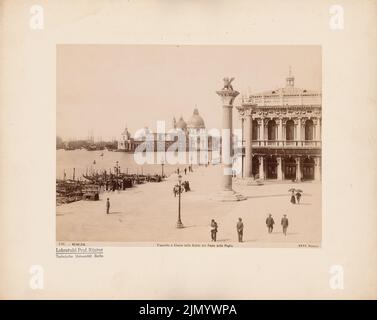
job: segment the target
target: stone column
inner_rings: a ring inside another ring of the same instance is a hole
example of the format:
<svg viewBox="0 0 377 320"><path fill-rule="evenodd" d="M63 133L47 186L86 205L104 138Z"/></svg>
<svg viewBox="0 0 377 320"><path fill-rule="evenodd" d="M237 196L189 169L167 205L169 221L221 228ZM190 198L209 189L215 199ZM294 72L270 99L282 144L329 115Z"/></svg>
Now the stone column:
<svg viewBox="0 0 377 320"><path fill-rule="evenodd" d="M286 137L286 125L287 119L282 119L282 137L283 143L284 141L283 146L284 144L285 143L287 138Z"/></svg>
<svg viewBox="0 0 377 320"><path fill-rule="evenodd" d="M252 111L253 105L241 105L243 106L236 107L243 121L243 134L245 142L244 173L245 178L252 178L252 134L253 130Z"/></svg>
<svg viewBox="0 0 377 320"><path fill-rule="evenodd" d="M315 162L314 173L314 179L315 181L319 181L321 180L320 165L320 159L319 157L315 157L314 162Z"/></svg>
<svg viewBox="0 0 377 320"><path fill-rule="evenodd" d="M259 140L263 141L264 139L264 119L262 118L258 120L259 130Z"/></svg>
<svg viewBox="0 0 377 320"><path fill-rule="evenodd" d="M265 140L268 140L268 122L270 121L268 117L266 120L266 117L263 121L264 125L263 127L264 137ZM267 146L267 143L266 144Z"/></svg>
<svg viewBox="0 0 377 320"><path fill-rule="evenodd" d="M302 177L301 166L301 159L302 158L298 157L296 159L297 168L296 169L296 179L300 182Z"/></svg>
<svg viewBox="0 0 377 320"><path fill-rule="evenodd" d="M302 120L300 117L298 120L297 130L298 128L297 134L298 132L297 136L297 140L301 141L302 139Z"/></svg>
<svg viewBox="0 0 377 320"><path fill-rule="evenodd" d="M222 170L222 181L222 191L217 197L218 200L223 201L234 201L245 200L246 198L239 194L233 191L232 185L233 143L233 125L232 112L234 99L239 95L239 92L234 90L231 85L233 78L229 80L229 78L224 78L224 86L222 90L215 92L220 96L222 100Z"/></svg>
<svg viewBox="0 0 377 320"><path fill-rule="evenodd" d="M282 159L281 157L277 157L277 180L282 180Z"/></svg>
<svg viewBox="0 0 377 320"><path fill-rule="evenodd" d="M258 122L258 128L259 130L258 135L259 145L262 145L262 141L261 143L260 141L264 140L264 134L263 130L264 130L263 118L261 118L257 120Z"/></svg>
<svg viewBox="0 0 377 320"><path fill-rule="evenodd" d="M264 171L264 158L263 156L259 156L259 178L260 180L264 180L265 176Z"/></svg>
<svg viewBox="0 0 377 320"><path fill-rule="evenodd" d="M282 145L283 135L283 129L282 118L279 118L278 121L278 135L277 139L278 141L278 145Z"/></svg>
<svg viewBox="0 0 377 320"><path fill-rule="evenodd" d="M315 141L319 141L320 139L320 134L319 123L319 119L314 119L313 121L315 130L315 134L314 139Z"/></svg>
<svg viewBox="0 0 377 320"><path fill-rule="evenodd" d="M245 111L245 165L245 177L248 178L252 177L252 115L251 108Z"/></svg>

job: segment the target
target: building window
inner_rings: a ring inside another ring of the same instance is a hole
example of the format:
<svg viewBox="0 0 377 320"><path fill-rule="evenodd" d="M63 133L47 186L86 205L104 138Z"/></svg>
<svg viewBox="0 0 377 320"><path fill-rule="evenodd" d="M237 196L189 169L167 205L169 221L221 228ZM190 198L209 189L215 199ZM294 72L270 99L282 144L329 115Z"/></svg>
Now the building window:
<svg viewBox="0 0 377 320"><path fill-rule="evenodd" d="M294 140L294 124L293 120L288 120L286 123L286 140L290 141L293 140Z"/></svg>
<svg viewBox="0 0 377 320"><path fill-rule="evenodd" d="M314 138L314 125L312 120L307 120L305 123L305 140L313 140Z"/></svg>
<svg viewBox="0 0 377 320"><path fill-rule="evenodd" d="M270 120L268 123L268 140L276 140L276 132L277 128L275 120Z"/></svg>
<svg viewBox="0 0 377 320"><path fill-rule="evenodd" d="M303 179L306 180L313 180L314 178L314 168L315 162L314 164L314 159L306 158L305 158L303 162Z"/></svg>
<svg viewBox="0 0 377 320"><path fill-rule="evenodd" d="M257 120L253 120L252 123L252 140L258 140L258 124Z"/></svg>

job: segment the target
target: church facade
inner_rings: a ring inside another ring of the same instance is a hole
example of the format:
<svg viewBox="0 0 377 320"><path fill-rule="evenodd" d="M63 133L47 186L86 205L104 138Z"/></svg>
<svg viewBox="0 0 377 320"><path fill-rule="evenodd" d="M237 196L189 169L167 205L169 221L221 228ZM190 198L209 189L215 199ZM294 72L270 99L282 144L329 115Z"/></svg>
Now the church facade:
<svg viewBox="0 0 377 320"><path fill-rule="evenodd" d="M287 78L285 87L277 89L249 95L242 98L242 105L238 109L242 122L244 131L243 144L243 176L248 177L264 180L293 180L298 181L321 180L321 156L322 98L321 92L298 88L294 84L294 78L290 73Z"/></svg>

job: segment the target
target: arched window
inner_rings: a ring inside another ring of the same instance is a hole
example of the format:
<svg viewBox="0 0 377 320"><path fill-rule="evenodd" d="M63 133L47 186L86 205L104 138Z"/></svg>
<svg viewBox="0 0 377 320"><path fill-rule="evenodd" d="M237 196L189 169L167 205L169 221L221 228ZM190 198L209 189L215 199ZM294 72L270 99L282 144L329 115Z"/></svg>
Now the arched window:
<svg viewBox="0 0 377 320"><path fill-rule="evenodd" d="M258 140L258 124L257 120L253 120L252 123L252 140Z"/></svg>
<svg viewBox="0 0 377 320"><path fill-rule="evenodd" d="M276 124L275 120L270 120L268 123L268 140L276 140Z"/></svg>
<svg viewBox="0 0 377 320"><path fill-rule="evenodd" d="M310 158L305 158L303 161L303 179L306 180L313 180L314 178L314 165L315 167L314 159Z"/></svg>
<svg viewBox="0 0 377 320"><path fill-rule="evenodd" d="M285 179L290 180L295 180L296 178L296 171L297 165L295 159L292 157L286 157L288 158L284 159L284 175Z"/></svg>
<svg viewBox="0 0 377 320"><path fill-rule="evenodd" d="M314 138L314 125L312 120L307 120L305 123L305 140L313 140Z"/></svg>
<svg viewBox="0 0 377 320"><path fill-rule="evenodd" d="M277 160L275 156L271 156L273 157L266 157L266 164L267 168L266 173L266 178L269 179L277 179Z"/></svg>
<svg viewBox="0 0 377 320"><path fill-rule="evenodd" d="M257 156L253 156L252 159L252 173L254 177L255 178L257 174L259 174L259 178L260 178L259 167L260 166L259 157Z"/></svg>
<svg viewBox="0 0 377 320"><path fill-rule="evenodd" d="M286 140L290 141L293 140L294 140L294 124L293 120L288 120L286 123Z"/></svg>

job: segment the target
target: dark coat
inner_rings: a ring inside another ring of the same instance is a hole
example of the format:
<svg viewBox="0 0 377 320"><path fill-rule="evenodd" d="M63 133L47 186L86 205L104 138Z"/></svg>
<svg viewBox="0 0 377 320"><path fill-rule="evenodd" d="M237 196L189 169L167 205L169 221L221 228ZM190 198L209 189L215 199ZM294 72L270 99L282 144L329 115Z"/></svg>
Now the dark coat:
<svg viewBox="0 0 377 320"><path fill-rule="evenodd" d="M266 225L269 226L273 226L275 223L273 218L272 217L268 217L266 220Z"/></svg>

